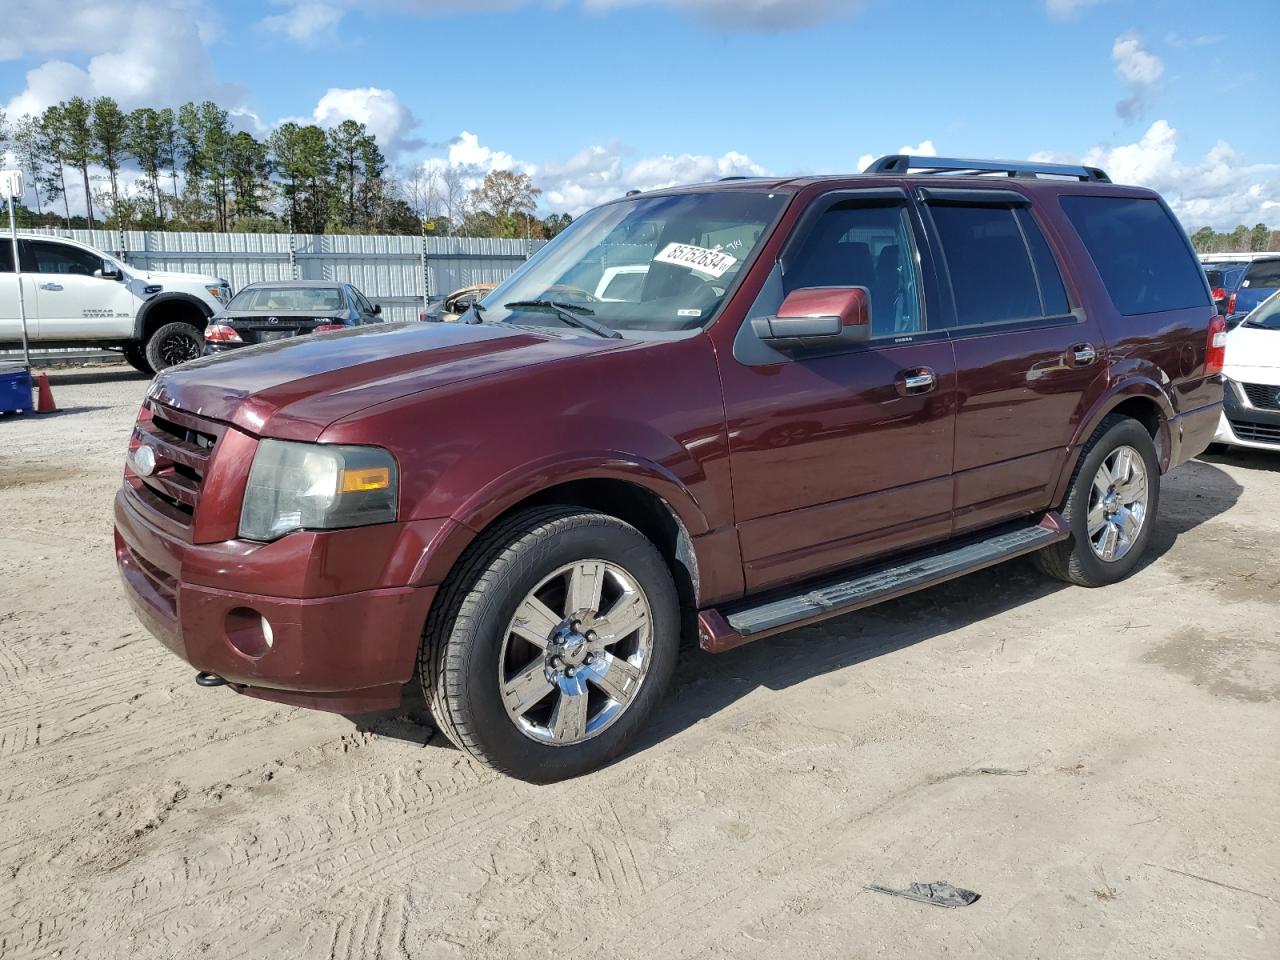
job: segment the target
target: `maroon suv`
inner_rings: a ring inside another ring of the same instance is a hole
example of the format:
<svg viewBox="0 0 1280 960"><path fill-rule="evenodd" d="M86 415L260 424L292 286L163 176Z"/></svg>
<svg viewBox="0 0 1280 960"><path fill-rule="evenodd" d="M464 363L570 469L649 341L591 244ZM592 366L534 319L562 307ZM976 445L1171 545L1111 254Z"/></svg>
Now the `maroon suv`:
<svg viewBox="0 0 1280 960"><path fill-rule="evenodd" d="M1113 184L1096 168L897 157L881 159L863 176L729 181L635 195L588 212L455 324L391 324L260 346L188 363L158 375L140 412L115 510L117 560L137 615L166 645L201 671L197 680L266 699L350 713L397 706L405 683L419 680L438 725L462 750L528 780L557 780L601 765L651 720L672 674L682 633L715 652L1031 553L1047 573L1085 587L1114 583L1134 570L1153 532L1162 473L1202 451L1214 434L1221 407L1222 326L1190 243L1158 195Z"/></svg>

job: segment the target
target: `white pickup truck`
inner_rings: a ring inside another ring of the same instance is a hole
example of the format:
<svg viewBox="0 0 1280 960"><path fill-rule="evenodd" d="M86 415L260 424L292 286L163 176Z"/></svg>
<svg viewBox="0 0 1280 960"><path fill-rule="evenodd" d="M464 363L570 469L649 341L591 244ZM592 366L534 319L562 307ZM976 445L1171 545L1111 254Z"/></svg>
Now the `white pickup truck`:
<svg viewBox="0 0 1280 960"><path fill-rule="evenodd" d="M0 233L0 348L21 347L22 334L19 307L19 278L26 310L28 338L33 348L86 347L120 349L129 363L142 372L150 373L202 355L206 320L230 300L230 286L222 279L194 274L148 271L134 268L90 246L65 238L18 234L22 274L14 274L13 244L7 233Z"/></svg>

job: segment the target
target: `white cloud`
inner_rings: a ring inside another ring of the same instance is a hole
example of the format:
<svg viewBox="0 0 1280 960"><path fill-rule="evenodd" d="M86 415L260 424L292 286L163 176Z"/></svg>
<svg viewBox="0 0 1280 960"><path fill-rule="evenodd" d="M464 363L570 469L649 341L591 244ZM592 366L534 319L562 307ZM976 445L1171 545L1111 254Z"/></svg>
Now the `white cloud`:
<svg viewBox="0 0 1280 960"><path fill-rule="evenodd" d="M589 146L569 157L536 164L483 144L477 135L465 130L452 140L445 156L428 159L421 165L427 172L453 170L458 173L465 189L473 189L491 170L517 170L530 176L542 191L541 206L548 212L566 212L576 216L596 205L621 196L630 190L653 190L680 184L710 181L729 176L758 176L767 173L764 168L742 153L730 151L718 156L697 154L661 155L634 158L630 150L615 140L607 144Z"/></svg>
<svg viewBox="0 0 1280 960"><path fill-rule="evenodd" d="M1226 34L1206 34L1190 36L1182 36L1175 32L1168 32L1164 38L1166 43L1170 46L1182 49L1204 47L1214 45L1223 42L1226 38Z"/></svg>
<svg viewBox="0 0 1280 960"><path fill-rule="evenodd" d="M1071 18L1085 8L1100 4L1107 0L1045 0L1046 10L1051 17L1063 20Z"/></svg>
<svg viewBox="0 0 1280 960"><path fill-rule="evenodd" d="M924 139L916 146L906 145L899 147L896 153L916 157L934 157L939 155L932 139ZM859 156L855 170L864 171L881 155L867 153Z"/></svg>
<svg viewBox="0 0 1280 960"><path fill-rule="evenodd" d="M1130 95L1116 104L1116 113L1125 120L1133 120L1145 112L1164 72L1164 65L1161 59L1149 51L1140 37L1135 34L1127 34L1116 38L1113 44L1112 57L1116 73L1125 84Z"/></svg>
<svg viewBox="0 0 1280 960"><path fill-rule="evenodd" d="M368 130L375 135L383 151L389 155L420 146L420 142L410 137L418 122L408 107L404 105L393 91L374 87L361 88L330 88L320 99L313 111L314 122L321 127L333 127L348 119L363 123Z"/></svg>
<svg viewBox="0 0 1280 960"><path fill-rule="evenodd" d="M1227 230L1242 222L1251 225L1280 217L1280 164L1250 163L1238 155L1228 143L1219 140L1199 161L1184 162L1178 158L1178 131L1162 118L1154 122L1137 142L1115 146L1096 146L1081 156L1052 153L1034 154L1032 159L1078 162L1103 168L1114 182L1148 187L1160 191L1190 232L1205 225Z"/></svg>
<svg viewBox="0 0 1280 960"><path fill-rule="evenodd" d="M344 13L342 7L334 3L314 2L300 2L289 6L284 13L263 18L259 24L267 30L282 34L297 42L306 44L315 43L335 35L336 28Z"/></svg>
<svg viewBox="0 0 1280 960"><path fill-rule="evenodd" d="M240 92L218 81L207 45L216 32L216 26L203 5L192 0L154 0L134 3L127 0L13 0L6 3L4 36L0 38L0 60L37 55L55 55L26 73L26 87L11 99L5 108L12 115L41 112L45 107L71 96L113 96L127 109L145 104L173 104L189 99L237 100Z"/></svg>

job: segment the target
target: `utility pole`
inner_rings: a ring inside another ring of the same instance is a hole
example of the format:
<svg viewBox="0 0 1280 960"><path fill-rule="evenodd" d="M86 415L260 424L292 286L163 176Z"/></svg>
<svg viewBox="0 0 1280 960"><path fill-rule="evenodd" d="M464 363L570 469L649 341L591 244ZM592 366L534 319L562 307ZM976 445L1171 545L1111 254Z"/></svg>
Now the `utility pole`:
<svg viewBox="0 0 1280 960"><path fill-rule="evenodd" d="M20 252L16 226L16 205L18 198L24 195L23 177L21 170L0 170L0 185L8 201L14 275L17 285L19 310L21 325L24 360L26 367L30 369L29 342L25 304L24 285L21 270Z"/></svg>

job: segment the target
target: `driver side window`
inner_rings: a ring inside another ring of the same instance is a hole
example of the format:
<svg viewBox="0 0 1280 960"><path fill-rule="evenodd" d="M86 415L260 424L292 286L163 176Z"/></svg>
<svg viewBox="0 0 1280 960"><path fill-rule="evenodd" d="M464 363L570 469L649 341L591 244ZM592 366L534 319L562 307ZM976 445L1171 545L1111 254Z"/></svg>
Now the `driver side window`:
<svg viewBox="0 0 1280 960"><path fill-rule="evenodd" d="M864 286L870 293L872 336L881 337L920 332L923 328L920 306L920 286L905 204L870 204L855 201L838 203L822 214L804 240L783 277L784 295L804 287L847 286Z"/></svg>
<svg viewBox="0 0 1280 960"><path fill-rule="evenodd" d="M36 273L47 274L93 276L95 271L102 270L104 263L103 258L76 247L44 241L32 241L30 247Z"/></svg>

